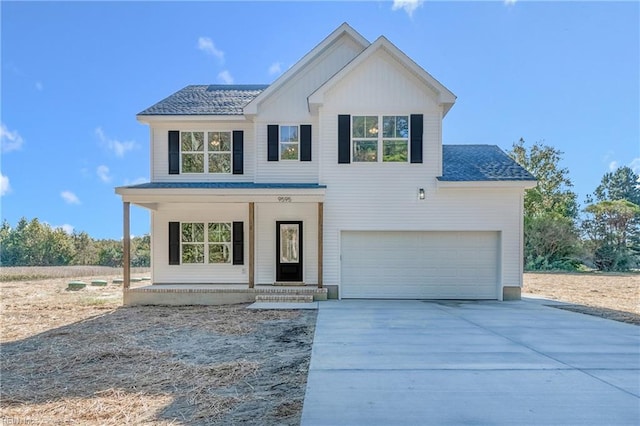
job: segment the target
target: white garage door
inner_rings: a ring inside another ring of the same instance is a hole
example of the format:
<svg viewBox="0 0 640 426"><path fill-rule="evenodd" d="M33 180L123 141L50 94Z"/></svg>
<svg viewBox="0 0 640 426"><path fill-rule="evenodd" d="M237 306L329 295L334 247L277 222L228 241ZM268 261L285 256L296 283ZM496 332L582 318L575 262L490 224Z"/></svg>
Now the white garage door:
<svg viewBox="0 0 640 426"><path fill-rule="evenodd" d="M440 232L344 231L341 238L341 292L343 298L445 299L498 299L499 236L497 232Z"/></svg>

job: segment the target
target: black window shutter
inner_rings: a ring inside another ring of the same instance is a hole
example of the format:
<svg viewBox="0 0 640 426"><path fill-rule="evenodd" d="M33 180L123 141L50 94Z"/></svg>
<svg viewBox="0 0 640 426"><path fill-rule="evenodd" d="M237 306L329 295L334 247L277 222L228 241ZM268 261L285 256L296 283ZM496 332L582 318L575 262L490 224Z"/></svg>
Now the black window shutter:
<svg viewBox="0 0 640 426"><path fill-rule="evenodd" d="M243 131L233 131L232 142L233 146L232 150L233 152L232 157L232 168L233 174L243 174Z"/></svg>
<svg viewBox="0 0 640 426"><path fill-rule="evenodd" d="M312 161L312 144L311 140L312 136L312 125L300 125L300 161Z"/></svg>
<svg viewBox="0 0 640 426"><path fill-rule="evenodd" d="M350 126L351 122L350 115L338 115L338 164L346 164L350 163L350 139L351 133Z"/></svg>
<svg viewBox="0 0 640 426"><path fill-rule="evenodd" d="M410 163L423 163L423 114L412 114L410 117Z"/></svg>
<svg viewBox="0 0 640 426"><path fill-rule="evenodd" d="M169 157L168 170L169 174L180 174L180 145L179 138L180 140L180 135L179 131L168 131L168 151Z"/></svg>
<svg viewBox="0 0 640 426"><path fill-rule="evenodd" d="M169 222L169 265L180 265L180 222Z"/></svg>
<svg viewBox="0 0 640 426"><path fill-rule="evenodd" d="M234 265L244 265L244 222L233 222L232 238L233 238L232 245L233 243L233 256L232 261Z"/></svg>
<svg viewBox="0 0 640 426"><path fill-rule="evenodd" d="M268 125L268 129L267 134L268 139L267 143L268 147L268 161L278 161L279 129L279 125Z"/></svg>

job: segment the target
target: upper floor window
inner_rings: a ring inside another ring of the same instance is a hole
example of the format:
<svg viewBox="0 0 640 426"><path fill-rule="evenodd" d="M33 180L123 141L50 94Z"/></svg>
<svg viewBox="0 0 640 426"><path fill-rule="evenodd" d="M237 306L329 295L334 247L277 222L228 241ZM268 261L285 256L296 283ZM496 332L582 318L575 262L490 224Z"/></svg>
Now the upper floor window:
<svg viewBox="0 0 640 426"><path fill-rule="evenodd" d="M280 160L299 160L299 145L300 141L299 134L299 130L298 126L280 126L279 144Z"/></svg>
<svg viewBox="0 0 640 426"><path fill-rule="evenodd" d="M352 157L354 162L407 162L409 151L409 116L404 115L402 116L352 116ZM383 126L380 130L380 122Z"/></svg>
<svg viewBox="0 0 640 426"><path fill-rule="evenodd" d="M180 135L181 165L182 173L217 173L231 173L231 132L186 132L182 131Z"/></svg>

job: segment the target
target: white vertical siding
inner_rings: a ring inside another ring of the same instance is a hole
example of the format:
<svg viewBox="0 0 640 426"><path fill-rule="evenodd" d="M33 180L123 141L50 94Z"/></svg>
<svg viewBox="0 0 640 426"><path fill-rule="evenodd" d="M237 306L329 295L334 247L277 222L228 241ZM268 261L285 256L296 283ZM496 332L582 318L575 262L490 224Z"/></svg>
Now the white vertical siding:
<svg viewBox="0 0 640 426"><path fill-rule="evenodd" d="M280 182L313 183L318 182L319 146L319 123L317 117L310 114L307 103L307 97L328 79L356 56L363 49L349 37L342 37L310 62L280 88L277 93L266 99L259 107L259 115L255 121L256 159L256 182ZM288 161L267 161L267 128L268 124L289 125L312 124L312 162Z"/></svg>

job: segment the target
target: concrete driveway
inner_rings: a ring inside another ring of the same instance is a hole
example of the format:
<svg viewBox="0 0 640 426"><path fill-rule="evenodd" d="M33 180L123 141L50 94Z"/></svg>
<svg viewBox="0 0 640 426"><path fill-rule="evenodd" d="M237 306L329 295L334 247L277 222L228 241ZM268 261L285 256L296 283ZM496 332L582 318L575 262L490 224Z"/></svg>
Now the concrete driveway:
<svg viewBox="0 0 640 426"><path fill-rule="evenodd" d="M302 425L640 425L640 327L544 306L540 301L496 302L444 302L343 300L320 303L302 418Z"/></svg>

